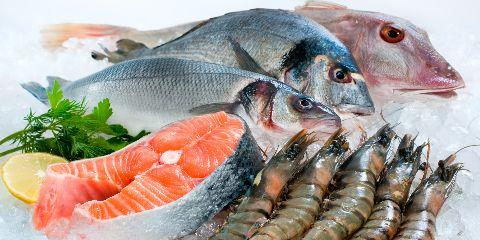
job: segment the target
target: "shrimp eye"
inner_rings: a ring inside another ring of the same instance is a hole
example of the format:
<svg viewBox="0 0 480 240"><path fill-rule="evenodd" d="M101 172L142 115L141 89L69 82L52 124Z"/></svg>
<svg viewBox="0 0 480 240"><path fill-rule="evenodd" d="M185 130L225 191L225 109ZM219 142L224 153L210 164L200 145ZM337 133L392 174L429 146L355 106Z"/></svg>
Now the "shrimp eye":
<svg viewBox="0 0 480 240"><path fill-rule="evenodd" d="M304 112L309 110L313 108L313 103L310 99L304 98L299 98L294 104L295 109L301 112Z"/></svg>
<svg viewBox="0 0 480 240"><path fill-rule="evenodd" d="M395 27L391 25L384 25L380 32L380 36L381 36L383 40L389 43L397 43L403 40L405 36L404 31L399 28Z"/></svg>
<svg viewBox="0 0 480 240"><path fill-rule="evenodd" d="M340 83L350 83L352 80L349 73L344 70L340 68L332 68L330 71L330 78L334 81Z"/></svg>

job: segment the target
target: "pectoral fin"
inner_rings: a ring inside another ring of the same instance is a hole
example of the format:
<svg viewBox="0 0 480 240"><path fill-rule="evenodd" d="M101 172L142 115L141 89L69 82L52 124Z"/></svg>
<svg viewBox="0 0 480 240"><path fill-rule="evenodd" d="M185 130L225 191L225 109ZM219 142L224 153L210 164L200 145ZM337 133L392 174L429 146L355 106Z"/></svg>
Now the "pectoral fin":
<svg viewBox="0 0 480 240"><path fill-rule="evenodd" d="M235 108L237 104L227 103L211 103L213 104L208 104L195 107L189 110L190 113L194 115L199 115L217 112L222 111L229 113L233 113Z"/></svg>
<svg viewBox="0 0 480 240"><path fill-rule="evenodd" d="M259 73L266 76L273 77L260 66L246 50L242 48L240 44L236 41L230 37L228 37L228 41L229 41L235 53L237 62L240 66L240 68L249 71Z"/></svg>

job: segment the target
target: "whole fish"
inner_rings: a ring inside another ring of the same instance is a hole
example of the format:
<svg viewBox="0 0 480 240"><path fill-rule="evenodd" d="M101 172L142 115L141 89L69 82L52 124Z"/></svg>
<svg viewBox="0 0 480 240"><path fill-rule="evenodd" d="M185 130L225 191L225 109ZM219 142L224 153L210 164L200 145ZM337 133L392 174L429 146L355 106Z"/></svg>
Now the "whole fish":
<svg viewBox="0 0 480 240"><path fill-rule="evenodd" d="M364 76L370 90L376 94L393 90L412 90L424 92L444 92L464 87L465 83L460 75L435 49L425 31L407 20L397 17L381 13L348 9L344 6L323 2L312 1L301 7L296 7L295 12L312 19L325 27L334 34L349 48ZM128 39L142 43L149 47L153 47L161 43L174 39L195 26L199 22L194 22L158 30L142 31L132 28L118 26L87 24L61 24L49 26L42 31L42 42L47 49L56 49L67 39L71 37L80 38L89 38L101 36L111 37L115 40Z"/></svg>
<svg viewBox="0 0 480 240"><path fill-rule="evenodd" d="M70 82L63 80L62 85L64 96L72 99L81 100L85 97L89 104L95 104L103 99L108 98L115 113L113 117L119 122L132 129L144 129L155 130L167 123L182 119L191 115L224 110L242 116L250 125L259 127L267 132L295 132L304 128L328 132L336 129L340 124L340 118L332 110L321 103L284 84L266 76L230 67L209 63L188 60L168 58L154 58L150 59L136 59L111 66L101 71L76 81ZM41 101L46 103L46 90L37 83L32 82L21 85ZM50 77L49 81L53 82L54 78Z"/></svg>
<svg viewBox="0 0 480 240"><path fill-rule="evenodd" d="M111 62L116 62L143 57L171 57L208 62L247 69L241 64L235 58L236 52L231 45L232 40L238 43L238 47L243 48L261 68L260 73L269 75L309 95L322 102L344 111L362 114L370 114L374 112L374 106L361 73L347 47L326 29L320 25L307 18L286 10L258 9L245 11L233 12L202 22L183 35L169 42L151 49L142 44L129 40L121 40L117 43L119 51L113 52L106 51L106 55L96 52L92 55L97 59L107 57Z"/></svg>

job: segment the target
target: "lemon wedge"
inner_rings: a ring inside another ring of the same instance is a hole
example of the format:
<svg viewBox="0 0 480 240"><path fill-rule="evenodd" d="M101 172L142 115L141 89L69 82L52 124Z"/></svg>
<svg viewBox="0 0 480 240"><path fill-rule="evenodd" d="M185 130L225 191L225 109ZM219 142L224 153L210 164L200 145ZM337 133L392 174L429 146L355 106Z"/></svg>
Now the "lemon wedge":
<svg viewBox="0 0 480 240"><path fill-rule="evenodd" d="M3 166L1 167L2 173L2 179L7 189L12 195L26 203L35 203L38 198L38 192L45 176L48 165L55 163L64 163L68 162L64 158L46 153L26 153L13 156L4 162Z"/></svg>

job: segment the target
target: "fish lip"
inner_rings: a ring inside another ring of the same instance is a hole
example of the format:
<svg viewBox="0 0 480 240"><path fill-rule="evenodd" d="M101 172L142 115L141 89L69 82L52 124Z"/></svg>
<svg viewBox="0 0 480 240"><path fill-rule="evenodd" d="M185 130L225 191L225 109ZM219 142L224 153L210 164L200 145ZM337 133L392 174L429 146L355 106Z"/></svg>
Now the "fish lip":
<svg viewBox="0 0 480 240"><path fill-rule="evenodd" d="M306 128L313 131L319 131L323 133L332 133L340 127L341 127L341 119L339 116L335 115L336 116L332 116L320 118L302 118L302 127Z"/></svg>
<svg viewBox="0 0 480 240"><path fill-rule="evenodd" d="M372 104L372 106L363 106L348 104L341 104L337 106L337 108L340 112L347 113L352 113L356 115L371 115L375 113L375 108Z"/></svg>
<svg viewBox="0 0 480 240"><path fill-rule="evenodd" d="M408 92L423 94L436 93L443 93L453 91L460 89L465 88L465 85L463 81L462 84L458 86L441 88L433 88L435 89L429 88L420 88L422 87L416 88L403 88L395 89L395 91Z"/></svg>

